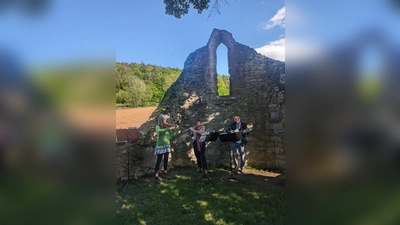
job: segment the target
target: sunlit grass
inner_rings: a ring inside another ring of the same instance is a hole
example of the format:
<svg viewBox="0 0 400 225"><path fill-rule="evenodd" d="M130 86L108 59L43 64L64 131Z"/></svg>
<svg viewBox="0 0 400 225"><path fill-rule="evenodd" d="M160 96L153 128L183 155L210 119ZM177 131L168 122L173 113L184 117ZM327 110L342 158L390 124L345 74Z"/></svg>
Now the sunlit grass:
<svg viewBox="0 0 400 225"><path fill-rule="evenodd" d="M205 207L209 204L207 202L203 201L197 201L197 203L198 203L200 207Z"/></svg>
<svg viewBox="0 0 400 225"><path fill-rule="evenodd" d="M140 183L141 188L133 186L128 188L124 197L118 191L116 204L117 220L117 224L196 224L218 224L222 225L233 224L283 224L285 219L284 208L284 187L275 185L267 185L247 180L243 183L239 182L233 182L226 179L226 173L216 170L208 176L213 181L214 185L206 179L201 180L197 184L199 173L192 173L181 175L175 175L173 179L164 181L161 185L157 185L149 177L149 181ZM242 180L247 177L241 176Z"/></svg>
<svg viewBox="0 0 400 225"><path fill-rule="evenodd" d="M260 195L256 192L249 192L251 193L248 193L252 195L254 199L260 199Z"/></svg>

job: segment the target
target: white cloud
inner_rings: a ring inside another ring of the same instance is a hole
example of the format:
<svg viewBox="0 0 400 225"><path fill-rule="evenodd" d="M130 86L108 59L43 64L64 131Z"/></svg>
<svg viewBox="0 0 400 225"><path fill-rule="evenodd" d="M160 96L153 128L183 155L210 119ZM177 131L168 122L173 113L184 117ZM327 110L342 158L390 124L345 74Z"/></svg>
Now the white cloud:
<svg viewBox="0 0 400 225"><path fill-rule="evenodd" d="M323 58L324 53L324 49L319 45L317 41L309 39L293 38L288 44L288 50L286 56L286 58L293 62L309 61L317 59L321 59L322 56Z"/></svg>
<svg viewBox="0 0 400 225"><path fill-rule="evenodd" d="M267 30L274 27L277 26L285 27L285 7L280 8L277 12L269 21L263 28Z"/></svg>
<svg viewBox="0 0 400 225"><path fill-rule="evenodd" d="M270 58L281 61L285 61L285 38L281 38L281 39L274 41L273 41L266 45L255 49L257 52Z"/></svg>

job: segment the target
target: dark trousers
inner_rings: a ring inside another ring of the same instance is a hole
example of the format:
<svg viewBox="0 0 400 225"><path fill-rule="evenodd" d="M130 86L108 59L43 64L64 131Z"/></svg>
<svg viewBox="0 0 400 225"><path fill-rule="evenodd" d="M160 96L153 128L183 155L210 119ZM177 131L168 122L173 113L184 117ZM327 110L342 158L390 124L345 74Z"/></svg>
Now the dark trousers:
<svg viewBox="0 0 400 225"><path fill-rule="evenodd" d="M198 151L198 148L197 141L193 141L193 145L194 151L196 157L198 168L200 168L208 170L206 157L205 154L206 149L205 148L205 142L200 143L201 149L201 151Z"/></svg>
<svg viewBox="0 0 400 225"><path fill-rule="evenodd" d="M157 154L157 159L155 169L155 174L158 174L160 167L161 161L164 155L164 171L168 170L167 169L168 163L169 152L162 154Z"/></svg>

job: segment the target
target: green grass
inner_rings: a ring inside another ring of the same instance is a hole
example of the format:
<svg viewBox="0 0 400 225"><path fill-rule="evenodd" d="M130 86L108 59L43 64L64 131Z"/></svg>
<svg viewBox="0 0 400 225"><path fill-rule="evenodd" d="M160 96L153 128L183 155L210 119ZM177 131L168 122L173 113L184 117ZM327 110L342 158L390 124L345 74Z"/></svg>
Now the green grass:
<svg viewBox="0 0 400 225"><path fill-rule="evenodd" d="M113 194L111 185L111 192L107 191L107 185L103 186L95 185L93 181L78 180L64 175L60 175L56 177L47 176L43 174L38 174L33 168L27 173L25 169L20 172L11 171L7 174L1 171L0 188L0 212L1 224L27 224L54 225L80 224L95 225L112 224L115 220L115 210L110 199L112 200Z"/></svg>
<svg viewBox="0 0 400 225"><path fill-rule="evenodd" d="M159 225L168 224L180 224L184 225L189 224L214 224L223 225L228 224L232 225L245 224L276 224L274 225L284 224L285 217L284 212L284 187L261 182L266 178L259 175L236 175L234 176L243 182L226 179L230 176L226 171L218 169L208 175L213 183L206 179L198 180L203 175L190 171L183 172L179 170L170 172L173 176L171 180L166 180L160 185L155 184L152 176L141 178L136 182L141 188L134 185L129 185L124 196L117 190L116 213L117 224L139 224L148 225L155 224Z"/></svg>

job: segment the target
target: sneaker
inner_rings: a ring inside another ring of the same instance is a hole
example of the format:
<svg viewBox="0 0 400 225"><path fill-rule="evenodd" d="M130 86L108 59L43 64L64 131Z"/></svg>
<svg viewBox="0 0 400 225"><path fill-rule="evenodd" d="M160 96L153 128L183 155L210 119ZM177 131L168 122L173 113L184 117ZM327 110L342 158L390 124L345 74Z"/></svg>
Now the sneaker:
<svg viewBox="0 0 400 225"><path fill-rule="evenodd" d="M160 184L162 183L162 181L159 177L155 177L155 183Z"/></svg>
<svg viewBox="0 0 400 225"><path fill-rule="evenodd" d="M206 168L204 171L205 174L208 174L208 172Z"/></svg>
<svg viewBox="0 0 400 225"><path fill-rule="evenodd" d="M202 172L202 168L199 168L195 171L199 172Z"/></svg>
<svg viewBox="0 0 400 225"><path fill-rule="evenodd" d="M241 172L243 175L245 173L245 169L246 168L242 167Z"/></svg>
<svg viewBox="0 0 400 225"><path fill-rule="evenodd" d="M163 178L168 179L170 179L172 177L170 176L166 173L164 173L163 176Z"/></svg>

